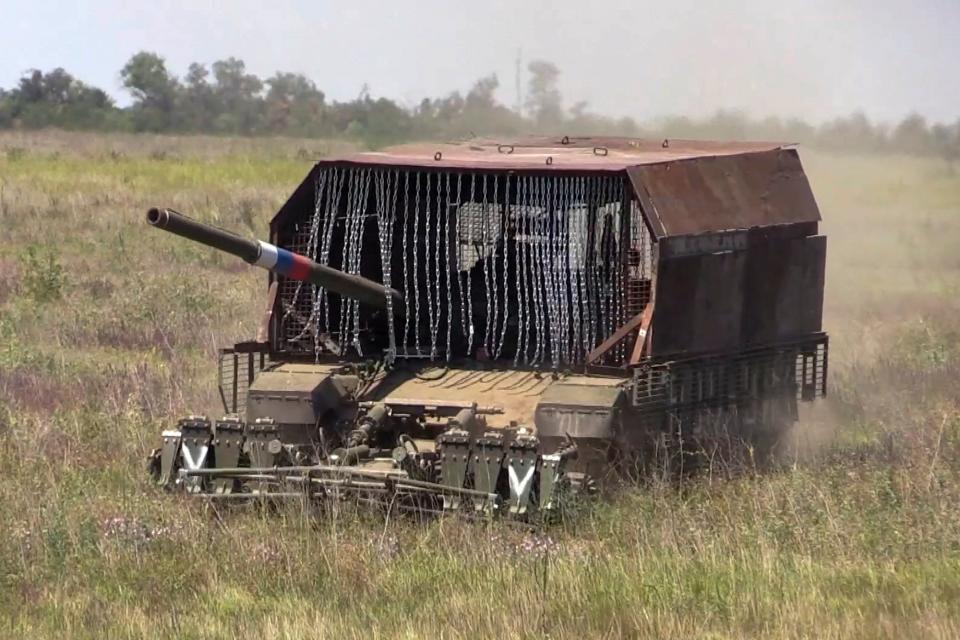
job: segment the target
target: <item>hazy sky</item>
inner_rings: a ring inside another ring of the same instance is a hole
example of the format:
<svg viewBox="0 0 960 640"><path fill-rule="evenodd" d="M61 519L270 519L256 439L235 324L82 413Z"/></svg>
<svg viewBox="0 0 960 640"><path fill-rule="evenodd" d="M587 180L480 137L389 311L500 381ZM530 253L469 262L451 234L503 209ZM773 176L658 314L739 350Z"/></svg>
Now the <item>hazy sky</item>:
<svg viewBox="0 0 960 640"><path fill-rule="evenodd" d="M561 85L567 104L586 99L593 110L610 115L630 115L642 121L669 114L702 115L720 108L743 108L755 115L800 115L817 121L861 108L872 118L891 121L915 110L932 119L952 122L960 117L960 0L839 0L712 2L708 0L522 0L347 0L338 2L319 0L152 0L143 3L132 0L0 0L0 86L10 88L26 69L62 66L84 81L106 89L123 103L129 100L120 87L118 70L135 51L148 50L164 55L172 72L182 75L191 61L209 62L232 55L243 59L250 70L264 78L278 70L303 72L333 99L352 99L366 82L375 96L384 95L409 104L456 89L465 90L479 77L496 71L501 82L500 99L511 106L516 100L514 67L519 48L525 61L536 58L553 60L563 72Z"/></svg>

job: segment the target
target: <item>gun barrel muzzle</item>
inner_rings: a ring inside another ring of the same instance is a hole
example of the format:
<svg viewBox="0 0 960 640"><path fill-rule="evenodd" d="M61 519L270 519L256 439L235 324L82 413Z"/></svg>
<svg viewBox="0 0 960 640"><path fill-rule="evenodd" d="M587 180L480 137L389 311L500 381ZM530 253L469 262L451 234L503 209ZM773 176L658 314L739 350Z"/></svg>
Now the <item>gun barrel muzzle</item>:
<svg viewBox="0 0 960 640"><path fill-rule="evenodd" d="M387 295L392 299L395 311L402 312L403 299L399 292L367 278L320 264L304 256L266 242L245 239L231 232L199 222L170 209L162 208L151 208L147 213L147 222L153 226L238 257L250 264L261 267L288 278L311 283L350 299L379 308L387 308Z"/></svg>

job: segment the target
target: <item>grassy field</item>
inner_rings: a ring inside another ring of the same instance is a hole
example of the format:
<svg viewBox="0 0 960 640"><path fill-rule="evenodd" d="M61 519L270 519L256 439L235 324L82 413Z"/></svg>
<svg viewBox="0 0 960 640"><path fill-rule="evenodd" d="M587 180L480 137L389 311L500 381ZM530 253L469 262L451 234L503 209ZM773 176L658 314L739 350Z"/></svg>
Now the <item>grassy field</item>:
<svg viewBox="0 0 960 640"><path fill-rule="evenodd" d="M215 514L150 487L144 471L145 455L176 416L199 408L215 415L214 349L254 335L265 278L237 262L148 229L142 219L147 206L163 204L250 234L263 234L269 218L307 171L310 159L333 150L331 144L313 141L0 133L0 617L0 637L292 638L311 637L668 637L847 638L960 637L960 251L960 174L939 162L899 157L847 157L802 153L829 233L826 324L831 337L830 398L805 415L781 469L761 473L712 471L678 485L653 481L595 506L567 525L536 533L503 526L440 521L425 525L347 513L312 520L299 512Z"/></svg>

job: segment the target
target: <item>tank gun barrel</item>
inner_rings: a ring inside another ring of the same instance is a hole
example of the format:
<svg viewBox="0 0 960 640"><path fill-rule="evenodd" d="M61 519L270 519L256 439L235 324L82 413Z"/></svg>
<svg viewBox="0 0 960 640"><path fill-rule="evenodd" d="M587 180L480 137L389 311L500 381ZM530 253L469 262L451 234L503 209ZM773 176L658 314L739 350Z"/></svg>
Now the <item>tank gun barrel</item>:
<svg viewBox="0 0 960 640"><path fill-rule="evenodd" d="M172 210L164 208L151 208L147 213L147 220L150 225L238 257L252 265L261 267L291 279L308 282L350 299L379 308L386 308L388 295L392 298L395 310L402 311L403 300L399 292L374 281L355 274L349 274L334 268L320 264L306 257L266 242L247 239L225 230L199 222Z"/></svg>

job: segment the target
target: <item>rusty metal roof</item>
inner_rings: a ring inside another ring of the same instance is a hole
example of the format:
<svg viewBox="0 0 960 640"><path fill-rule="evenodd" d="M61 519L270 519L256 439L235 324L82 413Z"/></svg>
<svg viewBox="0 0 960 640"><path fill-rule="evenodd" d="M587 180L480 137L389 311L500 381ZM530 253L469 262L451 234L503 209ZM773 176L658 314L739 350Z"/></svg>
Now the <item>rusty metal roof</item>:
<svg viewBox="0 0 960 640"><path fill-rule="evenodd" d="M324 162L359 165L381 165L447 169L513 170L536 170L620 172L630 167L698 158L747 154L782 149L784 144L771 142L723 142L680 140L648 140L617 137L531 137L514 140L473 139L459 142L405 144L376 151L354 153L326 158Z"/></svg>
<svg viewBox="0 0 960 640"><path fill-rule="evenodd" d="M656 238L785 225L803 225L805 230L815 234L820 213L795 147L777 142L724 142L681 140L647 140L617 137L539 137L511 140L473 139L459 142L406 144L376 151L354 153L326 158L316 165L368 166L477 171L513 172L625 173L631 182L650 229ZM306 181L301 188L313 193Z"/></svg>
<svg viewBox="0 0 960 640"><path fill-rule="evenodd" d="M795 149L775 149L768 151L738 155L694 158L676 162L633 166L626 169L642 209L654 234L661 237L804 223L817 223L821 219L818 207Z"/></svg>

